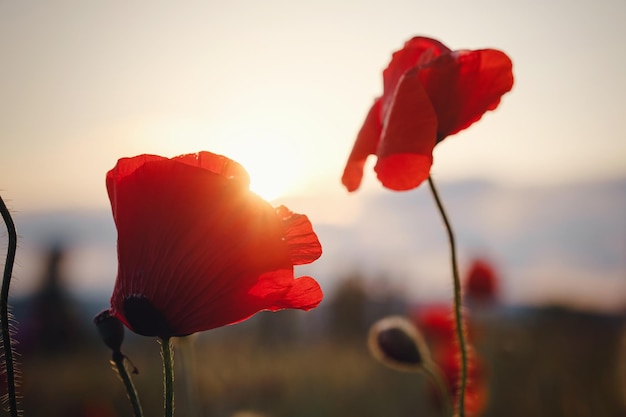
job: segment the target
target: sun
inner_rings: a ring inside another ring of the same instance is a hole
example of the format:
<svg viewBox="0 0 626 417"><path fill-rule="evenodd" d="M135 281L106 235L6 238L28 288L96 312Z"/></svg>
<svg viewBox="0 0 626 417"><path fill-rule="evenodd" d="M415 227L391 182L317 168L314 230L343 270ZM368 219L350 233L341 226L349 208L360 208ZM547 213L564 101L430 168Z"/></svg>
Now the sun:
<svg viewBox="0 0 626 417"><path fill-rule="evenodd" d="M277 132L249 132L241 131L230 137L224 150L223 154L241 164L250 175L250 189L267 201L271 202L287 195L297 189L302 180L302 165L298 163L299 155L298 144L288 137Z"/></svg>
<svg viewBox="0 0 626 417"><path fill-rule="evenodd" d="M314 140L319 134L311 130L305 130L301 127L306 125L305 114L291 113L285 108L280 123L276 123L272 112L262 110L262 106L258 105L249 111L240 110L235 117L225 117L219 123L214 125L191 119L169 120L152 126L142 134L141 149L148 149L147 153L174 155L188 153L192 150L204 150L223 155L241 164L249 174L251 190L269 202L302 192L310 186L314 174L319 172L319 152Z"/></svg>
<svg viewBox="0 0 626 417"><path fill-rule="evenodd" d="M285 165L283 161L278 161L269 155L257 154L247 156L234 158L245 167L250 176L250 190L257 194L267 201L271 202L288 194L294 185L292 180L289 177L289 170Z"/></svg>

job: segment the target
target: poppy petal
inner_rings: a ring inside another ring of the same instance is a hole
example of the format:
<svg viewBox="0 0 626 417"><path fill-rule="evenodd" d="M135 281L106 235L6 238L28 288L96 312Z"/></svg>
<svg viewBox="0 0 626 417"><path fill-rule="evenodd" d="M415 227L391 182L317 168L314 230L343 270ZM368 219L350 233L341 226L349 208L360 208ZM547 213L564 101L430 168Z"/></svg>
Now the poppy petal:
<svg viewBox="0 0 626 417"><path fill-rule="evenodd" d="M190 333L237 323L246 320L259 311L276 311L284 309L296 309L309 310L317 306L323 298L323 294L319 285L313 278L305 276L294 280L292 270L278 270L262 274L251 288L246 289L242 286L235 286L231 288L231 292L224 294L210 303L206 303L198 307L195 313L184 318L186 331ZM286 286L285 282L292 282ZM232 300L239 300L233 303Z"/></svg>
<svg viewBox="0 0 626 417"><path fill-rule="evenodd" d="M513 86L512 62L507 55L500 51L492 49L485 49L473 51L457 51L441 56L420 69L419 76L430 98L437 115L439 123L437 136L439 140L466 128L480 119L486 111L495 109L498 105L502 95L511 90Z"/></svg>
<svg viewBox="0 0 626 417"><path fill-rule="evenodd" d="M287 308L296 308L305 310L309 310L317 306L322 301L322 291L319 285L313 278L306 276L300 277L294 280L291 277L292 285L286 288L278 284L285 278L280 276L282 274L293 277L293 272L289 271L279 271L262 275L257 284L248 294L259 297L260 308L266 310L275 311Z"/></svg>
<svg viewBox="0 0 626 417"><path fill-rule="evenodd" d="M410 70L400 80L393 97L392 106L385 119L382 137L377 150L378 159L375 170L381 183L387 188L398 191L413 189L421 184L429 175L430 168L432 164L432 152L436 143L437 117L424 88L420 82L417 70Z"/></svg>
<svg viewBox="0 0 626 417"><path fill-rule="evenodd" d="M397 88L399 82L406 72L416 67L426 65L436 58L441 55L451 53L450 49L440 42L434 39L426 37L415 37L404 43L403 48L393 53L392 58L388 66L383 72L383 81L385 98L382 111L386 112L391 105L390 100Z"/></svg>
<svg viewBox="0 0 626 417"><path fill-rule="evenodd" d="M283 295L280 301L281 308L295 308L305 310L309 310L318 306L324 296L320 286L312 277L307 276L303 276L296 279L293 286L289 289L288 293Z"/></svg>
<svg viewBox="0 0 626 417"><path fill-rule="evenodd" d="M172 158L172 160L200 168L217 174L228 179L234 179L240 181L242 187L247 188L249 187L249 176L245 168L235 161L224 156L205 151L200 151L202 152L182 155Z"/></svg>
<svg viewBox="0 0 626 417"><path fill-rule="evenodd" d="M377 98L367 114L365 121L358 134L356 141L350 154L342 177L342 182L349 192L353 192L359 187L362 180L364 166L368 156L376 153L376 149L378 145L382 129L381 108L381 98Z"/></svg>
<svg viewBox="0 0 626 417"><path fill-rule="evenodd" d="M321 245L317 237L307 216L294 213L284 206L280 206L276 208L277 215L282 219L285 229L285 239L291 258L293 265L298 265L311 263L320 257L322 253Z"/></svg>
<svg viewBox="0 0 626 417"><path fill-rule="evenodd" d="M116 217L117 201L117 194L115 185L116 181L120 181L127 176L132 174L136 170L149 162L167 159L163 157L155 155L144 154L129 158L121 158L113 169L108 172L106 178L106 185L113 212L113 216Z"/></svg>

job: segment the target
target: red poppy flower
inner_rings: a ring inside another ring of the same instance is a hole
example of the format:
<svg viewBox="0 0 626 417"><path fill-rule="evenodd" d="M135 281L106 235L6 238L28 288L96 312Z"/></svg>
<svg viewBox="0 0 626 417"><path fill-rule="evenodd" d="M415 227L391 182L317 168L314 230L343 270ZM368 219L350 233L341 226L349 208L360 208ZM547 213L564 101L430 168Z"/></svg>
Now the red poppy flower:
<svg viewBox="0 0 626 417"><path fill-rule="evenodd" d="M439 367L443 374L450 394L456 403L459 386L460 362L460 349L456 339L456 328L451 306L444 304L433 304L419 308L415 311L413 318L416 325L424 335L429 345L432 359ZM484 363L479 354L470 347L468 351L468 377L465 394L465 411L468 416L479 416L486 407L488 398L487 376ZM433 386L432 397L435 402L439 401L439 396ZM473 326L469 322L468 344Z"/></svg>
<svg viewBox="0 0 626 417"><path fill-rule="evenodd" d="M451 306L447 304L433 304L424 306L416 310L413 317L416 325L422 332L429 342L438 346L439 344L447 345L454 342L456 337L456 326L454 318L454 313Z"/></svg>
<svg viewBox="0 0 626 417"><path fill-rule="evenodd" d="M468 376L465 394L465 411L467 416L479 416L486 409L489 394L488 383L485 366L479 355L471 349L468 352ZM455 399L458 394L459 384L459 359L460 352L457 344L450 344L447 348L441 349L434 354L434 359L444 374L450 393Z"/></svg>
<svg viewBox="0 0 626 417"><path fill-rule="evenodd" d="M311 277L294 278L294 265L311 263L321 255L321 246L306 216L293 213L283 206L275 208L248 189L249 178L243 167L226 157L206 152L167 159L153 154L121 159L107 175L106 182L118 235L118 273L111 301L111 313L137 334L164 338L180 336L239 322L262 310L274 311L287 308L308 310L318 305L322 298L322 292L317 282Z"/></svg>
<svg viewBox="0 0 626 417"><path fill-rule="evenodd" d="M465 292L468 297L479 300L491 300L495 298L498 290L498 277L493 267L487 262L481 259L476 259L469 268L465 284Z"/></svg>
<svg viewBox="0 0 626 417"><path fill-rule="evenodd" d="M497 108L502 95L511 90L513 83L512 62L503 52L492 49L452 51L440 42L426 37L415 37L406 42L403 48L393 54L391 62L383 73L383 95L375 100L358 135L341 180L349 191L355 191L360 185L365 161L369 155L378 155L375 170L384 187L394 190L407 190L417 187L428 177L432 163L432 152L436 144L448 136L468 127L480 119L485 112Z"/></svg>

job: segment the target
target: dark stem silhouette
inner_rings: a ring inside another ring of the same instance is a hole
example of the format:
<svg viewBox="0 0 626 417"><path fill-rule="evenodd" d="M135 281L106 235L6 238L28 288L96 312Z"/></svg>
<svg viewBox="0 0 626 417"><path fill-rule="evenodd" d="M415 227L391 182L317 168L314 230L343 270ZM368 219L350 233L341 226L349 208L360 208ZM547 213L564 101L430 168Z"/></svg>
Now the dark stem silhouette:
<svg viewBox="0 0 626 417"><path fill-rule="evenodd" d="M464 417L464 406L467 377L467 348L462 311L462 300L461 287L456 256L456 245L453 231L431 175L428 179L430 188L446 228L450 245L451 263L453 275L454 297L454 315L456 327L456 333L459 345L460 353L460 375L459 388L457 402L459 417Z"/></svg>
<svg viewBox="0 0 626 417"><path fill-rule="evenodd" d="M0 211L7 228L8 236L8 246L3 276L2 287L0 294L0 317L5 366L7 381L7 400L11 417L17 417L19 413L17 403L17 397L15 385L15 370L13 354L13 347L11 339L11 332L9 319L8 300L10 284L17 246L17 235L15 225L9 211L1 197L0 198Z"/></svg>

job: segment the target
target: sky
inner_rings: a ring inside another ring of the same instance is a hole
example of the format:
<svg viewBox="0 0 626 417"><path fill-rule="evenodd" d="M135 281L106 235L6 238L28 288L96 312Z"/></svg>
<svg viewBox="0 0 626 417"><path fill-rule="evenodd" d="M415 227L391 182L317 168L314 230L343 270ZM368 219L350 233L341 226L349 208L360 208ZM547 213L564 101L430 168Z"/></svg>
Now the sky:
<svg viewBox="0 0 626 417"><path fill-rule="evenodd" d="M373 99L382 92L382 71L397 48L414 35L436 37L453 49L497 48L504 51L513 59L516 82L512 92L504 96L499 108L465 131L449 138L436 148L433 174L442 180L485 178L508 184L552 184L626 176L626 126L623 121L626 92L626 55L624 51L626 4L622 0L584 1L364 1L315 1L148 2L14 1L0 0L0 192L11 208L18 211L107 207L104 177L120 157L149 153L171 156L203 150L224 154L242 163L251 174L253 188L269 199L298 194L345 194L339 180L356 134ZM381 189L369 167L362 193Z"/></svg>
<svg viewBox="0 0 626 417"><path fill-rule="evenodd" d="M120 158L149 153L170 157L205 150L232 157L249 170L253 190L274 202L289 201L288 208L308 215L317 231L342 229L358 241L343 241L332 233L323 236L325 252L315 268L335 270L334 260L365 242L372 253L392 255L407 248L393 226L412 231L397 214L383 216L378 225L366 218L368 197L384 195L385 202L399 202L404 194L384 190L375 178L370 158L360 190L350 195L340 183L344 165L369 107L382 90L382 72L394 52L413 36L430 36L455 49L496 48L512 58L515 85L496 108L468 129L449 137L435 148L432 175L441 182L484 180L509 190L496 199L504 230L516 226L521 231L506 241L510 248L527 241L550 245L542 258L510 254L497 242L502 229L491 217L481 230L480 241L501 264L518 296L538 291L551 298L567 294L597 305L605 304L607 292L621 293L626 258L615 255L607 265L601 248L623 247L623 222L609 226L620 206L626 208L623 193L592 202L579 192L566 209L550 200L553 187L626 179L626 49L625 2L621 0L517 1L476 0L406 1L320 0L312 2L235 0L227 2L195 1L0 1L0 194L14 215L20 233L15 288L28 288L39 267L40 239L53 219L66 218L54 227L80 233L82 212L97 212L98 229L84 231L88 239L74 247L73 286L113 287L116 261L114 227L109 209L104 177ZM558 215L550 227L545 218L515 220L515 191L546 186L547 195L535 205ZM449 266L444 261L428 268L419 253L403 266L427 278L421 283L449 282ZM542 236L566 220L562 236L571 236L592 261L581 266L579 253L563 250L563 240ZM465 207L451 205L463 241L463 225L473 221ZM382 267L394 259L369 255L366 260ZM390 240L363 234L372 228L389 234ZM436 228L432 236L444 236L438 218L426 224ZM446 258L446 243L428 248ZM465 256L475 249L469 243L458 249ZM472 213L490 212L479 205ZM580 275L574 289L572 273ZM623 298L615 297L617 306L623 306Z"/></svg>

